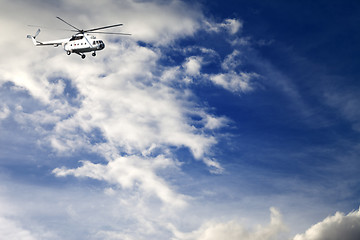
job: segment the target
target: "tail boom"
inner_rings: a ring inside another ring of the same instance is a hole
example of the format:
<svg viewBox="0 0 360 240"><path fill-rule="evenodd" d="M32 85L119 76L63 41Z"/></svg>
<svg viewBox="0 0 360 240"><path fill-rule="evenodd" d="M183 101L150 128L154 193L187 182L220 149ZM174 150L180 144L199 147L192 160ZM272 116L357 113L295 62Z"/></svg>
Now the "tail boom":
<svg viewBox="0 0 360 240"><path fill-rule="evenodd" d="M37 40L36 39L36 38L39 34L40 33L40 29L38 29L34 36L30 35L27 35L27 38L31 39L34 45L37 46L52 46L57 47L64 44L64 43L69 41L69 39L62 39L49 41L41 42Z"/></svg>

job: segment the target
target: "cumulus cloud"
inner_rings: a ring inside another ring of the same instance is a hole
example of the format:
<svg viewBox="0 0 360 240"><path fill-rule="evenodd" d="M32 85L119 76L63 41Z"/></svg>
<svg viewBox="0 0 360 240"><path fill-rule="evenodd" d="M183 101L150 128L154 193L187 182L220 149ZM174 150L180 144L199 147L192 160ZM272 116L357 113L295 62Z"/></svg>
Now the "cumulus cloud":
<svg viewBox="0 0 360 240"><path fill-rule="evenodd" d="M340 239L349 240L355 240L360 239L360 210L351 212L346 215L340 212L336 212L335 215L326 218L322 221L314 225L308 229L305 233L296 235L292 240L336 240Z"/></svg>
<svg viewBox="0 0 360 240"><path fill-rule="evenodd" d="M170 226L174 232L175 238L173 239L180 240L216 240L221 239L236 240L240 239L245 240L267 240L278 239L281 234L287 230L282 220L282 217L280 213L277 209L272 207L270 208L271 216L270 223L266 226L258 226L254 229L250 229L246 228L243 224L237 221L220 222L216 222L212 221L206 223L197 230L193 232L189 233L183 233L178 231L172 226Z"/></svg>

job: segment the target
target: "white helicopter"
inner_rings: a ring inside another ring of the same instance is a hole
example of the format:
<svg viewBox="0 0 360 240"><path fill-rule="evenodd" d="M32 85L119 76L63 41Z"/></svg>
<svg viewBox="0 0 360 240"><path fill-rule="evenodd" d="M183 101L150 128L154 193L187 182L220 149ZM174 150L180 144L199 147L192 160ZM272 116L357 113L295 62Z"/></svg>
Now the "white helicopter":
<svg viewBox="0 0 360 240"><path fill-rule="evenodd" d="M83 59L87 56L83 53L89 52L93 52L91 56L96 56L96 51L104 50L105 46L104 42L100 39L98 39L94 36L87 33L107 34L124 35L132 35L125 33L103 32L99 32L98 30L122 26L124 24L118 24L84 30L82 30L72 25L61 18L57 17L61 21L75 29L76 30L68 30L66 31L78 32L70 38L55 40L41 42L35 39L40 34L40 29L38 29L34 36L28 35L27 34L27 38L31 38L35 46L52 46L57 47L62 45L68 56L69 54L74 53L80 55Z"/></svg>

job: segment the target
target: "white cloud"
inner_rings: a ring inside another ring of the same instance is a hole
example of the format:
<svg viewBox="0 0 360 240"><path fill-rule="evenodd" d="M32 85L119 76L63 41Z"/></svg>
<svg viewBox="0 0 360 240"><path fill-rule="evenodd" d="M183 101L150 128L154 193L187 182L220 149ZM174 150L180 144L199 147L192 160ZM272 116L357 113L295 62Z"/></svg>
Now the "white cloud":
<svg viewBox="0 0 360 240"><path fill-rule="evenodd" d="M254 73L248 73L242 72L238 74L235 72L229 72L227 73L223 73L210 75L209 78L213 83L222 87L232 92L248 92L252 90L253 90L252 84L251 81L252 79L258 77L258 75Z"/></svg>
<svg viewBox="0 0 360 240"><path fill-rule="evenodd" d="M305 233L296 235L292 240L335 240L339 239L350 240L356 240L360 239L360 210L349 212L348 216L340 212L336 212L334 216L330 216L326 218L322 221L314 225L308 229Z"/></svg>
<svg viewBox="0 0 360 240"><path fill-rule="evenodd" d="M202 59L200 57L196 57L192 56L193 57L189 57L184 64L184 66L186 74L190 75L191 76L198 76L200 73Z"/></svg>
<svg viewBox="0 0 360 240"><path fill-rule="evenodd" d="M232 53L227 56L226 57L221 65L224 70L236 70L236 66L237 68L241 63L241 59L240 61L241 54L238 50L234 50Z"/></svg>
<svg viewBox="0 0 360 240"><path fill-rule="evenodd" d="M264 240L279 239L279 237L286 229L286 228L282 220L282 216L278 210L274 208L271 208L271 219L269 225L265 226L258 226L254 229L247 229L244 225L237 221L219 222L212 221L208 222L203 225L197 230L190 233L184 233L179 231L172 226L170 226L175 236L174 240L216 240L221 239L236 240L240 239L245 240Z"/></svg>
<svg viewBox="0 0 360 240"><path fill-rule="evenodd" d="M214 174L220 174L224 172L224 168L220 165L220 163L213 159L205 158L203 160L206 165L210 168L210 172Z"/></svg>
<svg viewBox="0 0 360 240"><path fill-rule="evenodd" d="M216 129L220 128L226 125L229 121L226 117L218 117L212 116L208 114L204 117L204 118L206 122L205 127L205 128L213 130Z"/></svg>
<svg viewBox="0 0 360 240"><path fill-rule="evenodd" d="M50 231L35 227L36 224L29 224L24 221L24 209L21 207L24 205L17 205L16 202L20 199L13 199L13 201L6 198L7 193L11 191L13 193L17 191L17 188L9 185L5 179L1 179L0 192L0 233L1 239L12 240L24 240L47 239L51 239L56 240L58 239L56 235Z"/></svg>
<svg viewBox="0 0 360 240"><path fill-rule="evenodd" d="M0 105L0 120L3 119L7 118L9 116L10 112L10 110L7 105L3 104L2 105L1 107Z"/></svg>
<svg viewBox="0 0 360 240"><path fill-rule="evenodd" d="M242 22L236 19L226 19L224 23L222 25L229 30L231 34L235 34L241 29L243 25Z"/></svg>
<svg viewBox="0 0 360 240"><path fill-rule="evenodd" d="M213 74L208 75L209 80L215 84L224 88L232 92L242 93L252 91L254 86L253 80L259 77L257 73L249 72L251 73L240 71L236 68L241 65L241 52L235 49L232 53L228 54L221 63L221 66L224 72L223 73Z"/></svg>
<svg viewBox="0 0 360 240"><path fill-rule="evenodd" d="M251 37L247 36L245 37L238 37L233 40L230 41L231 45L236 46L246 46L251 44L252 43L251 39L252 41Z"/></svg>
<svg viewBox="0 0 360 240"><path fill-rule="evenodd" d="M221 30L225 30L229 32L232 35L236 34L242 28L243 24L240 20L236 19L226 19L221 23L212 23L208 21L204 20L205 25L205 29L211 32L220 32Z"/></svg>
<svg viewBox="0 0 360 240"><path fill-rule="evenodd" d="M33 240L38 239L29 232L29 231L23 228L17 223L16 222L6 218L0 216L0 232L1 238L9 240Z"/></svg>
<svg viewBox="0 0 360 240"><path fill-rule="evenodd" d="M73 175L77 177L87 177L99 180L104 180L112 184L116 184L125 189L132 188L136 185L144 192L152 194L158 197L166 204L175 207L182 207L186 204L182 196L173 192L169 186L159 177L154 172L159 168L167 167L175 164L169 159L167 159L162 156L159 156L155 159L144 159L135 156L131 157L120 157L112 161L105 165L101 164L94 164L88 161L83 161L83 166L76 169L57 168L52 172L59 176Z"/></svg>
<svg viewBox="0 0 360 240"><path fill-rule="evenodd" d="M97 237L100 239L109 240L135 240L135 238L128 234L121 233L112 231L101 231L97 233L96 236Z"/></svg>

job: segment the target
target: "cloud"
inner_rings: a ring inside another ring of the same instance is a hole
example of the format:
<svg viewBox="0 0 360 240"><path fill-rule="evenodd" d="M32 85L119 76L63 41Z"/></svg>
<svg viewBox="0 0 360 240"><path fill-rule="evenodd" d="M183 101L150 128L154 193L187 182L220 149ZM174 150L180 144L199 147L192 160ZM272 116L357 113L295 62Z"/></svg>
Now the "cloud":
<svg viewBox="0 0 360 240"><path fill-rule="evenodd" d="M164 180L157 176L154 172L159 168L164 168L175 164L172 160L159 156L154 159L146 159L134 156L130 157L120 157L112 161L105 165L101 164L95 164L88 161L81 162L84 165L76 169L57 168L52 171L57 176L63 177L68 175L72 175L78 177L86 177L100 180L104 180L112 184L119 185L121 188L126 189L133 188L136 184L144 193L149 193L158 197L166 204L175 207L184 207L186 203L181 195L174 193Z"/></svg>
<svg viewBox="0 0 360 240"><path fill-rule="evenodd" d="M0 200L0 234L1 238L9 240L24 240L47 239L58 239L56 235L50 231L35 227L36 224L30 223L32 224L26 223L24 215L24 209L22 208L26 203L21 205L15 204L19 199L12 199L13 201L7 198L7 193L11 191L13 193L17 191L17 189L13 184L10 188L10 184L0 176L2 178L1 180L0 191L1 195Z"/></svg>
<svg viewBox="0 0 360 240"><path fill-rule="evenodd" d="M226 31L232 35L235 35L243 27L243 23L240 20L236 19L226 19L221 23L213 23L206 20L204 20L204 27L207 31L211 32L215 32L217 33L221 31L221 30L225 30Z"/></svg>
<svg viewBox="0 0 360 240"><path fill-rule="evenodd" d="M29 231L23 228L17 223L16 222L0 216L0 234L2 238L9 240L33 240L37 239L36 237L32 235Z"/></svg>
<svg viewBox="0 0 360 240"><path fill-rule="evenodd" d="M9 116L10 112L10 111L7 105L3 104L4 105L0 106L0 120L3 119L7 118Z"/></svg>
<svg viewBox="0 0 360 240"><path fill-rule="evenodd" d="M177 90L167 85L167 82L159 82L156 75L159 69L155 64L159 57L159 53L132 43L128 43L119 49L113 49L116 56L103 67L99 69L99 63L94 63L83 66L77 62L65 63L60 67L54 66L42 74L41 91L36 91L31 86L23 88L29 91L43 102L49 105L46 110L37 111L32 113L19 113L16 118L21 124L31 123L41 129L43 125L53 122L55 125L52 131L46 133L45 141L49 141L56 150L63 152L74 150L80 146L84 147L89 139L87 135L94 129L99 129L105 140L123 148L130 153L142 152L154 144L159 147L169 144L181 147L185 146L190 148L196 158L201 158L208 147L216 142L214 138L205 135L187 123L188 119L187 113L199 115L190 109L191 105L188 100L192 95L190 91L184 90ZM64 90L70 87L75 88L79 96L72 96L76 101L74 106L66 97ZM76 76L71 81L65 84L60 78L56 84L46 81L50 78L59 78L59 76ZM79 68L83 69L82 75L76 74ZM208 115L204 112L200 111L200 117ZM103 75L103 71L107 73L97 80L98 75ZM33 78L37 79L35 71ZM143 69L139 73L138 69ZM55 62L55 59L49 61Z"/></svg>
<svg viewBox="0 0 360 240"><path fill-rule="evenodd" d="M332 89L325 85L326 90L323 95L325 101L328 105L337 109L341 115L351 123L352 127L355 131L360 132L360 112L358 108L360 103L357 94L357 90L350 89L342 90L336 89Z"/></svg>
<svg viewBox="0 0 360 240"><path fill-rule="evenodd" d="M314 225L308 229L305 233L301 234L297 234L292 240L335 240L339 239L350 240L355 240L360 239L360 210L349 212L348 216L340 212L336 212L335 215L326 218L322 221Z"/></svg>
<svg viewBox="0 0 360 240"><path fill-rule="evenodd" d="M241 59L242 55L240 51L235 49L232 53L228 54L221 62L221 67L224 73L211 74L207 75L208 79L216 85L220 86L229 91L236 93L245 93L254 90L254 83L253 83L255 79L259 78L259 74L253 72L249 72L241 71L240 67L242 62L241 63Z"/></svg>
<svg viewBox="0 0 360 240"><path fill-rule="evenodd" d="M252 79L258 77L258 75L254 73L248 73L242 72L238 74L238 73L233 72L229 72L227 73L223 73L210 75L209 78L213 83L226 89L232 92L243 93L249 92L249 91L253 90L253 88L251 82Z"/></svg>
<svg viewBox="0 0 360 240"><path fill-rule="evenodd" d="M218 117L212 116L209 114L207 114L204 118L206 121L205 128L211 129L212 130L220 128L226 126L229 121L226 117Z"/></svg>
<svg viewBox="0 0 360 240"><path fill-rule="evenodd" d="M214 174L220 174L224 172L224 168L222 167L221 166L216 160L207 158L203 158L205 159L203 160L206 165L210 168L210 172Z"/></svg>
<svg viewBox="0 0 360 240"><path fill-rule="evenodd" d="M202 59L198 57L189 57L184 64L185 72L185 73L190 75L191 76L196 76L200 74L201 64Z"/></svg>
<svg viewBox="0 0 360 240"><path fill-rule="evenodd" d="M127 234L111 231L101 231L96 234L96 237L100 238L98 239L113 240L134 240L136 239L129 234Z"/></svg>
<svg viewBox="0 0 360 240"><path fill-rule="evenodd" d="M234 50L231 54L227 55L221 65L222 69L227 70L235 70L241 63L241 54L238 50Z"/></svg>
<svg viewBox="0 0 360 240"><path fill-rule="evenodd" d="M171 226L170 227L174 232L175 237L174 240L214 240L221 239L236 240L240 239L245 240L266 240L277 239L287 229L282 221L282 217L280 213L277 209L272 207L270 209L271 215L271 219L269 225L265 226L258 226L254 229L248 229L241 224L237 221L219 222L210 221L201 226L198 230L190 233L183 233L178 231Z"/></svg>
<svg viewBox="0 0 360 240"><path fill-rule="evenodd" d="M242 28L243 24L243 23L236 19L226 19L222 25L223 26L229 30L231 34L235 34Z"/></svg>

